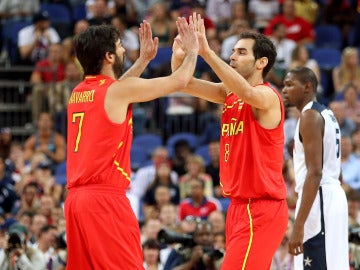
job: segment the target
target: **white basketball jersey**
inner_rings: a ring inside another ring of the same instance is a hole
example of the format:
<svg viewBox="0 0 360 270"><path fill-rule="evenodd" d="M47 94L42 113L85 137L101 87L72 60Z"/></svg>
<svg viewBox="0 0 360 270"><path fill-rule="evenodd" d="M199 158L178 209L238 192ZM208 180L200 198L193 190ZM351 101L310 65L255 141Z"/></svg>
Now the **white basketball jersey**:
<svg viewBox="0 0 360 270"><path fill-rule="evenodd" d="M302 113L310 109L316 110L320 113L324 120L323 150L322 157L323 157L322 168L322 177L320 185L336 183L339 184L339 178L341 167L341 158L340 141L341 137L339 125L332 111L315 101L311 101L303 108ZM293 154L295 178L296 184L295 191L299 193L303 187L307 172L305 161L304 150L302 142L300 138L299 130L300 118L295 129Z"/></svg>

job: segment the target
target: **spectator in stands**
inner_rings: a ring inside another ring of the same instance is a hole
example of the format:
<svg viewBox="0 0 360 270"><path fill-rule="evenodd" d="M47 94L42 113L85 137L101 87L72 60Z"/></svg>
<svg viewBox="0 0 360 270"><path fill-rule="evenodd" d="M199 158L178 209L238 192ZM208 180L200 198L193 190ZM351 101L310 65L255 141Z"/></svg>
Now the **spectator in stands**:
<svg viewBox="0 0 360 270"><path fill-rule="evenodd" d="M0 157L4 158L5 161L8 157L9 157L12 140L12 133L10 128L6 127L0 129Z"/></svg>
<svg viewBox="0 0 360 270"><path fill-rule="evenodd" d="M207 219L210 213L217 210L221 212L222 208L220 202L216 199L210 196L205 196L205 185L204 181L198 178L193 178L188 181L189 189L189 197L181 200L179 206L179 220L182 221L188 216L198 217L202 219Z"/></svg>
<svg viewBox="0 0 360 270"><path fill-rule="evenodd" d="M357 127L360 127L360 94L357 90L356 86L354 84L350 83L349 84L345 86L342 93L343 95L343 101L345 104L345 116L353 121Z"/></svg>
<svg viewBox="0 0 360 270"><path fill-rule="evenodd" d="M19 21L26 21L31 22L32 17L39 9L39 0L30 0L26 1L18 0L2 0L0 3L0 21L1 19L0 32L2 34L0 42L0 48L1 52L0 57L0 62L2 63L7 61L9 56L9 50L7 42L8 37L14 33L8 33L11 31L11 27L12 23Z"/></svg>
<svg viewBox="0 0 360 270"><path fill-rule="evenodd" d="M18 38L18 46L21 58L23 63L33 65L38 61L46 58L47 56L50 44L56 43L60 43L60 37L56 30L50 26L50 19L48 14L45 10L34 14L32 24L23 28L19 31Z"/></svg>
<svg viewBox="0 0 360 270"><path fill-rule="evenodd" d="M208 220L212 225L214 234L215 233L219 233L223 232L224 233L226 229L225 215L223 211L217 210L215 210L208 215Z"/></svg>
<svg viewBox="0 0 360 270"><path fill-rule="evenodd" d="M253 28L257 29L258 31L262 33L267 26L269 22L271 19L279 14L279 1L275 0L250 0L248 6L248 10L250 14L250 18L252 22Z"/></svg>
<svg viewBox="0 0 360 270"><path fill-rule="evenodd" d="M160 209L159 218L161 222L163 228L166 229L174 231L178 231L180 230L177 217L177 205L173 204L165 204L167 205L163 205Z"/></svg>
<svg viewBox="0 0 360 270"><path fill-rule="evenodd" d="M349 187L348 189L347 187L346 193L348 205L349 225L349 226L353 228L358 227L360 226L360 193L356 190Z"/></svg>
<svg viewBox="0 0 360 270"><path fill-rule="evenodd" d="M139 56L139 49L140 51L139 41L137 35L127 27L126 22L122 17L118 16L114 16L111 20L111 24L116 28L118 29L120 33L120 37L122 45L125 49L124 70L127 70L136 60Z"/></svg>
<svg viewBox="0 0 360 270"><path fill-rule="evenodd" d="M31 21L33 14L37 12L38 11L40 7L39 0L29 0L25 1L19 0L2 0L0 3L0 18L5 22L20 20L26 20Z"/></svg>
<svg viewBox="0 0 360 270"><path fill-rule="evenodd" d="M28 166L26 166L24 156L24 151L23 144L17 141L15 141L11 143L9 156L5 159L7 173L10 174L14 182L18 182L21 181L23 175L27 173L28 171Z"/></svg>
<svg viewBox="0 0 360 270"><path fill-rule="evenodd" d="M352 132L356 129L356 125L355 124L352 120L345 116L345 103L340 101L333 101L329 103L329 107L333 112L339 124L341 132L341 136L350 136Z"/></svg>
<svg viewBox="0 0 360 270"><path fill-rule="evenodd" d="M206 166L205 171L206 174L210 175L211 179L212 179L213 193L216 198L222 198L222 194L220 186L220 176L219 178L220 172L220 135L218 138L213 140L208 143L208 151L210 158L210 163Z"/></svg>
<svg viewBox="0 0 360 270"><path fill-rule="evenodd" d="M282 13L272 19L264 31L264 35L265 34L269 36L272 34L274 24L283 23L286 27L286 37L293 40L300 45L313 46L314 41L315 37L315 33L312 25L308 22L300 17L295 15L295 7L294 0L285 0L283 3Z"/></svg>
<svg viewBox="0 0 360 270"><path fill-rule="evenodd" d="M298 44L293 50L291 56L291 61L289 65L289 70L299 67L307 67L311 69L314 73L316 77L319 82L321 81L321 77L320 70L319 66L316 60L311 58L310 57L308 48L304 45L300 45ZM323 90L320 83L318 85L317 92L322 94Z"/></svg>
<svg viewBox="0 0 360 270"><path fill-rule="evenodd" d="M115 12L116 16L121 17L125 25L129 28L136 27L137 29L138 23L138 15L136 11L135 6L133 1L123 0L115 0Z"/></svg>
<svg viewBox="0 0 360 270"><path fill-rule="evenodd" d="M175 21L171 17L170 13L167 7L164 2L159 1L150 7L148 17L147 19L151 25L152 29L153 36L159 37L159 47L171 47L172 43L177 32Z"/></svg>
<svg viewBox="0 0 360 270"><path fill-rule="evenodd" d="M237 19L232 21L229 31L228 36L223 40L221 48L221 58L225 61L229 61L232 50L234 46L239 39L240 34L245 31L248 31L250 28L249 23L247 20L241 19Z"/></svg>
<svg viewBox="0 0 360 270"><path fill-rule="evenodd" d="M359 192L360 192L360 160L354 155L352 142L350 136L342 136L341 141L341 152L342 168L342 172L343 182L352 188Z"/></svg>
<svg viewBox="0 0 360 270"><path fill-rule="evenodd" d="M160 249L161 249L160 245L156 239L147 239L142 245L143 252L144 258L144 263L143 265L145 269L150 270L162 270L163 266L160 260Z"/></svg>
<svg viewBox="0 0 360 270"><path fill-rule="evenodd" d="M205 172L205 164L203 159L200 155L192 154L186 158L185 170L186 170L185 174L181 175L179 179L180 198L182 199L186 198L190 195L191 189L190 181L193 179L199 179L203 181L204 185L204 194L207 196L212 197L214 193L213 190L213 183L210 175Z"/></svg>
<svg viewBox="0 0 360 270"><path fill-rule="evenodd" d="M64 72L65 70L65 65L63 57L63 49L62 45L58 43L50 44L47 58L43 59L36 62L35 68L31 75L30 80L30 84L50 83L63 80L65 76Z"/></svg>
<svg viewBox="0 0 360 270"><path fill-rule="evenodd" d="M30 228L33 216L34 216L34 213L30 211L24 211L20 213L16 216L16 217L19 223L19 224L23 225L26 229L28 232L30 229Z"/></svg>
<svg viewBox="0 0 360 270"><path fill-rule="evenodd" d="M43 104L48 104L47 96L51 85L50 84L64 80L65 76L65 65L63 57L63 49L61 44L57 43L58 44L50 44L49 49L48 55L46 59L40 60L36 63L35 68L31 75L30 79L30 83L33 85L32 90L32 112L33 122L37 119L41 110L47 107Z"/></svg>
<svg viewBox="0 0 360 270"><path fill-rule="evenodd" d="M335 92L339 93L344 90L345 85L351 83L356 86L356 90L360 91L360 68L358 51L356 47L345 47L342 52L342 56L340 65L334 68L332 72L332 78Z"/></svg>
<svg viewBox="0 0 360 270"><path fill-rule="evenodd" d="M353 152L356 157L360 160L360 127L356 127L358 128L352 132L351 137L353 144Z"/></svg>
<svg viewBox="0 0 360 270"><path fill-rule="evenodd" d="M160 210L163 205L170 204L171 202L171 193L170 188L166 185L157 185L154 191L154 202L153 204L145 203L144 201L143 208L144 217L145 221L149 219L150 218L159 218L159 216Z"/></svg>
<svg viewBox="0 0 360 270"><path fill-rule="evenodd" d="M32 222L30 227L29 236L29 245L36 246L40 233L41 229L42 228L47 225L48 225L46 217L42 214L36 213L33 217Z"/></svg>
<svg viewBox="0 0 360 270"><path fill-rule="evenodd" d="M198 14L200 14L204 21L205 29L207 38L212 38L216 37L217 33L216 25L212 19L207 15L206 10L206 2L202 0L194 0L192 4L192 7L191 12L195 12Z"/></svg>
<svg viewBox="0 0 360 270"><path fill-rule="evenodd" d="M42 254L37 248L31 247L27 245L27 241L28 237L26 228L19 223L15 223L9 227L8 232L9 237L5 238L6 239L14 235L20 236L20 242L18 245L10 246L6 244L1 247L0 252L0 269L45 269L46 265L42 258Z"/></svg>
<svg viewBox="0 0 360 270"><path fill-rule="evenodd" d="M173 155L171 159L172 167L175 172L180 176L184 175L186 172L186 161L188 157L192 155L194 149L191 148L188 141L181 139L174 144Z"/></svg>
<svg viewBox="0 0 360 270"><path fill-rule="evenodd" d="M36 243L37 248L41 251L44 260L46 265L46 269L54 270L59 268L61 265L59 260L58 259L58 255L55 250L56 246L57 232L57 227L53 225L46 225L41 228L39 233L39 237Z"/></svg>
<svg viewBox="0 0 360 270"><path fill-rule="evenodd" d="M142 226L141 227L141 243L144 243L146 240L151 239L157 239L158 233L162 227L162 225L159 219L157 218L151 218L147 220L146 220Z"/></svg>
<svg viewBox="0 0 360 270"><path fill-rule="evenodd" d="M54 220L52 214L52 212L55 206L54 200L53 200L52 196L46 194L42 194L40 198L40 203L39 208L37 212L45 216L47 220L47 224L52 225L54 225Z"/></svg>
<svg viewBox="0 0 360 270"><path fill-rule="evenodd" d="M114 2L113 1L103 0L96 0L92 1L90 0L90 1L95 3L91 6L92 8L92 12L91 10L92 17L88 19L89 24L92 25L110 24L111 20L111 16L114 15L114 5L113 7ZM109 8L109 3L112 3L112 8Z"/></svg>
<svg viewBox="0 0 360 270"><path fill-rule="evenodd" d="M213 251L214 235L211 224L206 221L200 221L196 226L195 230L193 234L193 239L196 245L197 246L191 247L185 246L181 253L174 249L172 250L166 263L165 262L164 270L179 269L196 269L200 270L211 269L220 269L215 267L215 263L218 258L214 256L211 256L209 252Z"/></svg>
<svg viewBox="0 0 360 270"><path fill-rule="evenodd" d="M283 84L283 80L285 76L286 72L289 68L291 63L291 57L292 53L296 46L296 42L290 39L286 38L286 28L284 24L280 23L274 25L272 34L270 38L274 44L277 52L276 60L275 61L274 66L268 77L270 76L269 80L273 83L279 88L281 88Z"/></svg>
<svg viewBox="0 0 360 270"><path fill-rule="evenodd" d="M11 177L8 176L4 173L6 172L5 159L2 157L0 157L0 205L1 211L8 215L10 214L13 207L18 199L18 197L15 191L13 186Z"/></svg>
<svg viewBox="0 0 360 270"><path fill-rule="evenodd" d="M236 21L246 21L249 26L250 19L246 10L246 5L244 2L240 1L236 1L232 3L231 8L231 16L229 21L220 26L218 24L217 28L218 36L220 40L221 41L230 36L234 35L236 31L236 24L233 23ZM235 27L231 27L234 25Z"/></svg>
<svg viewBox="0 0 360 270"><path fill-rule="evenodd" d="M152 164L148 165L149 166L142 167L136 172L131 183L130 192L136 196L140 200L143 196L149 186L155 178L155 176L160 164L169 161L169 155L168 151L166 147L161 146L161 147L156 148L152 154L151 161L152 159ZM178 181L178 175L175 171L171 171L171 180L175 185Z"/></svg>
<svg viewBox="0 0 360 270"><path fill-rule="evenodd" d="M55 167L59 163L65 161L66 154L65 147L65 138L60 134L54 131L53 120L49 113L45 112L41 112L39 116L37 123L37 128L33 135L26 139L24 146L25 156L25 160L29 161L35 153L39 152L45 154L51 163L51 165Z"/></svg>
<svg viewBox="0 0 360 270"><path fill-rule="evenodd" d="M69 61L74 61L76 57L75 55L74 42L74 37L84 31L89 27L89 23L86 19L82 19L75 22L73 30L73 35L68 37L66 37L62 40L63 52L63 58L66 63ZM80 64L77 65L80 67Z"/></svg>
<svg viewBox="0 0 360 270"><path fill-rule="evenodd" d="M179 17L183 17L188 18L192 11L191 9L196 0L173 0L172 2L171 0L170 10L171 16L173 19L174 20Z"/></svg>
<svg viewBox="0 0 360 270"><path fill-rule="evenodd" d="M20 213L26 212L30 212L34 214L38 211L40 204L39 197L40 199L40 190L38 184L35 182L30 182L26 184L25 184L22 190L17 192L20 196L20 201L17 202L14 206L12 210L12 211L14 215Z"/></svg>
<svg viewBox="0 0 360 270"><path fill-rule="evenodd" d="M179 186L172 182L171 177L171 172L172 170L171 165L169 161L167 161L159 164L156 170L155 176L152 182L148 187L144 195L143 200L144 203L150 205L154 205L155 203L155 191L158 186L165 186L169 188L170 192L171 202L176 205L179 203L180 199Z"/></svg>
<svg viewBox="0 0 360 270"><path fill-rule="evenodd" d="M91 20L99 16L100 12L107 16L108 17L115 15L115 2L112 0L86 0L85 4L86 6L86 19Z"/></svg>
<svg viewBox="0 0 360 270"><path fill-rule="evenodd" d="M66 63L65 68L65 77L62 81L56 82L56 84L50 86L47 97L49 110L51 115L55 118L55 130L60 133L66 138L66 131L67 129L66 122L67 117L66 112L68 101L71 95L72 90L82 79L82 72L78 65L75 61L71 60Z"/></svg>
<svg viewBox="0 0 360 270"><path fill-rule="evenodd" d="M51 170L51 164L47 162L42 162L37 165L37 167L33 173L34 178L33 181L36 181L41 191L42 196L40 201L44 200L43 199L44 195L49 196L52 198L54 205L58 205L60 204L61 196L63 191L62 186L56 183L54 176Z"/></svg>
<svg viewBox="0 0 360 270"><path fill-rule="evenodd" d="M219 29L227 28L228 25L230 25L233 9L232 4L238 2L242 2L238 0L221 1L215 0L209 0L207 1L206 2L206 13L209 18L216 24L218 30Z"/></svg>

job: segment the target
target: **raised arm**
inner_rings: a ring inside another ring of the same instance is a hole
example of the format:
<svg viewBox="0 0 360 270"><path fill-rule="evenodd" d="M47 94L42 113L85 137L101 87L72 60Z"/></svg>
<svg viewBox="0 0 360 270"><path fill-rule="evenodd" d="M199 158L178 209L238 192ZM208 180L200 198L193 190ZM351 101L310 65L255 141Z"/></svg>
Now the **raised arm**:
<svg viewBox="0 0 360 270"><path fill-rule="evenodd" d="M192 78L188 85L183 89L181 91L192 95L206 100L211 102L223 104L225 100L227 94L225 88L222 83L215 83L208 81L203 80L194 78ZM173 73L179 67L185 55L184 51L181 37L178 35L175 39L173 45L173 49L172 47L173 52L171 60L171 66Z"/></svg>
<svg viewBox="0 0 360 270"><path fill-rule="evenodd" d="M246 69L250 69L250 66L243 62L242 56L242 51L235 50L233 55L238 59L232 59L234 64L230 65L221 59L209 46L206 37L204 21L198 13L197 16L192 17L194 21L195 29L197 33L199 41L199 54L210 66L220 79L228 91L235 93L240 98L255 108L261 110L269 110L273 109L278 110L279 106L279 99L272 89L266 86L260 85L263 81L261 77L257 78L252 74L248 74L248 78L245 79L240 72L239 64L242 64L241 71L242 73L246 73ZM265 56L260 59L256 59L251 67L256 71L262 69L267 65L268 60ZM249 47L248 50L252 50L252 47Z"/></svg>
<svg viewBox="0 0 360 270"><path fill-rule="evenodd" d="M144 20L140 25L139 31L140 49L140 54L138 59L134 63L127 71L127 72L122 75L121 78L122 79L130 77L139 77L145 69L149 63L156 55L158 47L158 41L159 43L158 37L152 38L152 32L150 24Z"/></svg>
<svg viewBox="0 0 360 270"><path fill-rule="evenodd" d="M194 73L199 45L192 22L188 24L185 18L178 18L177 23L178 31L183 40L187 40L184 43L185 58L179 68L173 73L170 76L151 79L145 79L134 77L125 78L113 83L109 88L105 102L105 106L110 118L114 120L119 119L119 115L123 116L128 104L136 102L143 102L151 100L170 93L178 91L183 88L188 84Z"/></svg>

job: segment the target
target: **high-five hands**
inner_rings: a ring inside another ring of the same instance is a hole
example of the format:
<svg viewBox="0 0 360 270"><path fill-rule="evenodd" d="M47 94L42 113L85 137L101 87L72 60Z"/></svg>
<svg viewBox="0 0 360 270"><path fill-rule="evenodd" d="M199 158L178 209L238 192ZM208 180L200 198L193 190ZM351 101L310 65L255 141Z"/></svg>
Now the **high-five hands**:
<svg viewBox="0 0 360 270"><path fill-rule="evenodd" d="M210 49L206 36L206 31L204 23L204 19L203 18L202 19L200 14L196 14L196 12L194 12L192 16L189 17L189 21L192 21L193 25L194 25L195 31L197 35L199 43L199 55L204 56Z"/></svg>
<svg viewBox="0 0 360 270"><path fill-rule="evenodd" d="M199 50L199 43L192 19L190 18L193 16L190 16L189 20L189 24L185 18L181 17L177 19L176 23L179 35L179 37L181 41L181 45L177 44L180 45L182 50L186 53L195 53L197 54Z"/></svg>
<svg viewBox="0 0 360 270"><path fill-rule="evenodd" d="M140 54L139 58L141 58L146 61L150 61L155 58L155 57L157 53L159 40L158 37L156 37L152 38L152 32L151 28L150 23L145 20L140 24L139 32L140 50Z"/></svg>

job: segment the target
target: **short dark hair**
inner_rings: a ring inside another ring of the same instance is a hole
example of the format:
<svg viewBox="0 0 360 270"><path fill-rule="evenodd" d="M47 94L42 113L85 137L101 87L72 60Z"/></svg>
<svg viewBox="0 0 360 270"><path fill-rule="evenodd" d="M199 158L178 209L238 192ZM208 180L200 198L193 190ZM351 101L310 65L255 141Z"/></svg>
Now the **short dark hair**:
<svg viewBox="0 0 360 270"><path fill-rule="evenodd" d="M76 36L74 40L75 48L76 55L80 63L84 70L84 75L94 75L99 74L101 70L104 57L107 52L114 54L116 53L116 43L120 37L120 34L116 28L110 25L94 25L96 26L91 26L83 32Z"/></svg>
<svg viewBox="0 0 360 270"><path fill-rule="evenodd" d="M298 80L303 84L309 82L313 88L313 90L316 94L318 83L318 81L315 74L310 68L306 67L297 67L295 68L290 70L289 73L291 73L295 75L297 79Z"/></svg>
<svg viewBox="0 0 360 270"><path fill-rule="evenodd" d="M277 54L276 49L273 43L269 38L264 35L263 34L251 31L245 31L240 34L240 39L253 39L255 42L253 46L253 52L255 59L255 60L259 59L263 57L267 57L268 59L268 63L263 70L263 74L262 75L264 79L268 73L274 65Z"/></svg>

